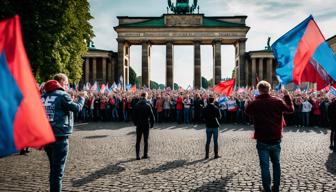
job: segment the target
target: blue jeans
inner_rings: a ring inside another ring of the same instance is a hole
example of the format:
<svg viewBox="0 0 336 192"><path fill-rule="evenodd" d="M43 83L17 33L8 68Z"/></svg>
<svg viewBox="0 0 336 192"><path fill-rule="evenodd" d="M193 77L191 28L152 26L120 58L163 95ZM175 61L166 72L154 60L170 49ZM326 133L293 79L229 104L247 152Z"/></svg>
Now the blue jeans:
<svg viewBox="0 0 336 192"><path fill-rule="evenodd" d="M177 123L180 123L181 119L181 111L183 110L176 110L176 119Z"/></svg>
<svg viewBox="0 0 336 192"><path fill-rule="evenodd" d="M207 145L210 145L212 134L213 136L214 145L218 145L218 136L219 128L206 128L206 133L207 137L206 142Z"/></svg>
<svg viewBox="0 0 336 192"><path fill-rule="evenodd" d="M50 166L50 173L49 177L50 187L50 192L61 192L62 188L62 178L64 174L64 170L68 152L69 148L69 143L68 138L64 138L60 139L61 138L56 138L56 142L53 143L46 146L45 149L46 152L49 160Z"/></svg>
<svg viewBox="0 0 336 192"><path fill-rule="evenodd" d="M119 117L117 108L115 106L112 110L112 120L117 121Z"/></svg>
<svg viewBox="0 0 336 192"><path fill-rule="evenodd" d="M184 111L184 122L185 124L189 124L190 122L190 108L185 108Z"/></svg>
<svg viewBox="0 0 336 192"><path fill-rule="evenodd" d="M310 116L309 118L310 112L302 112L303 125L305 126L309 126L309 120Z"/></svg>
<svg viewBox="0 0 336 192"><path fill-rule="evenodd" d="M261 171L262 179L262 184L265 191L266 192L270 192L272 191L271 186L271 177L269 167L269 160L271 160L273 167L273 188L275 192L278 192L280 187L280 178L281 174L280 161L280 154L281 150L280 141L278 143L274 144L268 144L257 141L257 143L256 147L258 151L259 158Z"/></svg>

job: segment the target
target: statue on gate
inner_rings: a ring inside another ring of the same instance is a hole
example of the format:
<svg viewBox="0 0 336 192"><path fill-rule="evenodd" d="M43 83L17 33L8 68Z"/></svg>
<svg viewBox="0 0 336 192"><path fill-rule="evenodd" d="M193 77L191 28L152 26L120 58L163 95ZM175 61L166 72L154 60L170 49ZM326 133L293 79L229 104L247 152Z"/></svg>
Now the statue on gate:
<svg viewBox="0 0 336 192"><path fill-rule="evenodd" d="M197 8L199 11L199 6L197 5L198 0L194 0L192 5L190 7L189 4L189 0L176 0L176 5L173 4L171 0L168 0L168 8L173 12L176 14L190 14L194 12Z"/></svg>

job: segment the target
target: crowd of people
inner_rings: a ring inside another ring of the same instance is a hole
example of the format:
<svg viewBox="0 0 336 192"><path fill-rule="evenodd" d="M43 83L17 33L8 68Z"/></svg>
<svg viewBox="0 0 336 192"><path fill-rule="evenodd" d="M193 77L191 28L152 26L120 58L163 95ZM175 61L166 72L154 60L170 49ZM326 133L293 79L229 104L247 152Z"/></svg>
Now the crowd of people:
<svg viewBox="0 0 336 192"><path fill-rule="evenodd" d="M249 89L240 89L228 97L215 93L209 90L186 90L182 91L168 90L146 90L148 93L148 101L151 103L157 123L168 122L172 122L188 124L196 124L204 122L203 109L207 106L207 102L209 95L215 94L215 104L220 108L221 114L220 124L228 123L245 124L253 124L252 120L245 114L245 109L249 102L251 102L258 93L257 90ZM113 121L117 122L126 121L124 122L132 121L132 111L139 100L140 93L145 90L139 90L136 92L131 92L119 90L111 93L98 93L89 91L82 111L76 114L76 121L84 122L93 121ZM295 126L301 128L310 126L315 127L329 127L328 111L328 107L332 99L326 92L308 92L294 91L289 93L294 100L295 113L291 114L285 115L286 124ZM282 97L281 93L273 90L270 95ZM75 98L78 92L70 90L70 94Z"/></svg>
<svg viewBox="0 0 336 192"><path fill-rule="evenodd" d="M148 90L128 91L118 90L106 93L67 90L68 78L65 74L56 74L53 80L48 81L44 86L42 96L42 101L55 136L56 141L44 147L50 163L50 191L62 191L62 179L69 148L69 137L72 133L73 125L73 112L78 121L132 121L136 127L136 160L148 159L148 143L149 131L155 123L170 122L183 123L187 125L192 124L205 123L207 140L205 146L205 159L209 158L210 144L212 137L214 142L214 158L220 158L218 146L218 135L220 124L227 123L253 124L255 130L254 137L257 141L257 149L260 162L263 190L268 191L280 191L280 158L282 131L285 124L294 124L298 127L313 126L327 126L330 121L332 130L330 140L330 149L336 152L336 147L335 143L336 137L336 99L325 92L318 92L304 93L296 91L291 93L284 89L279 92L271 91L271 85L265 81L258 82L257 90L241 88L228 97L209 90ZM269 168L269 157L273 165L273 186L271 186L271 178ZM143 155L140 159L140 144L143 136L144 143Z"/></svg>

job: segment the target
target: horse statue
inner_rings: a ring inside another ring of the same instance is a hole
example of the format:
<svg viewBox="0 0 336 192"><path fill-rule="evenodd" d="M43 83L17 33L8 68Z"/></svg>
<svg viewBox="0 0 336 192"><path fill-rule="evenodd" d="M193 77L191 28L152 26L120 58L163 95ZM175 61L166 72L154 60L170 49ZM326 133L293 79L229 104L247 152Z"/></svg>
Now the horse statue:
<svg viewBox="0 0 336 192"><path fill-rule="evenodd" d="M196 9L199 9L198 2L198 0L193 0L193 3L190 7L189 4L189 0L176 0L176 5L173 4L171 0L168 0L168 9L169 9L176 14L189 14L193 13Z"/></svg>

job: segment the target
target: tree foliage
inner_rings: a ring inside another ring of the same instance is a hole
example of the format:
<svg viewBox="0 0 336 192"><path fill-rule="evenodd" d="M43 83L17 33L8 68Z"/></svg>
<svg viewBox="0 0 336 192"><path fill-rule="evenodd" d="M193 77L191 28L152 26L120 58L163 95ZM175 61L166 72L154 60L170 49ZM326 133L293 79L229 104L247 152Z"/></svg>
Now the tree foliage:
<svg viewBox="0 0 336 192"><path fill-rule="evenodd" d="M208 89L208 80L204 77L202 75L202 88L207 89Z"/></svg>
<svg viewBox="0 0 336 192"><path fill-rule="evenodd" d="M179 85L176 83L174 83L174 90L178 90L179 89Z"/></svg>
<svg viewBox="0 0 336 192"><path fill-rule="evenodd" d="M87 51L87 44L94 35L89 21L92 17L89 11L89 4L87 0L55 0L51 1L41 0L1 0L0 5L0 19L8 18L19 14L21 22L23 38L26 51L30 61L34 75L38 81L45 81L51 78L53 74L62 72L68 75L71 82L77 82L81 79L82 71L83 57Z"/></svg>
<svg viewBox="0 0 336 192"><path fill-rule="evenodd" d="M133 85L136 84L137 80L137 75L135 71L134 71L132 67L129 67L129 83Z"/></svg>
<svg viewBox="0 0 336 192"><path fill-rule="evenodd" d="M150 81L150 89L159 89L159 84L158 83L154 81Z"/></svg>

